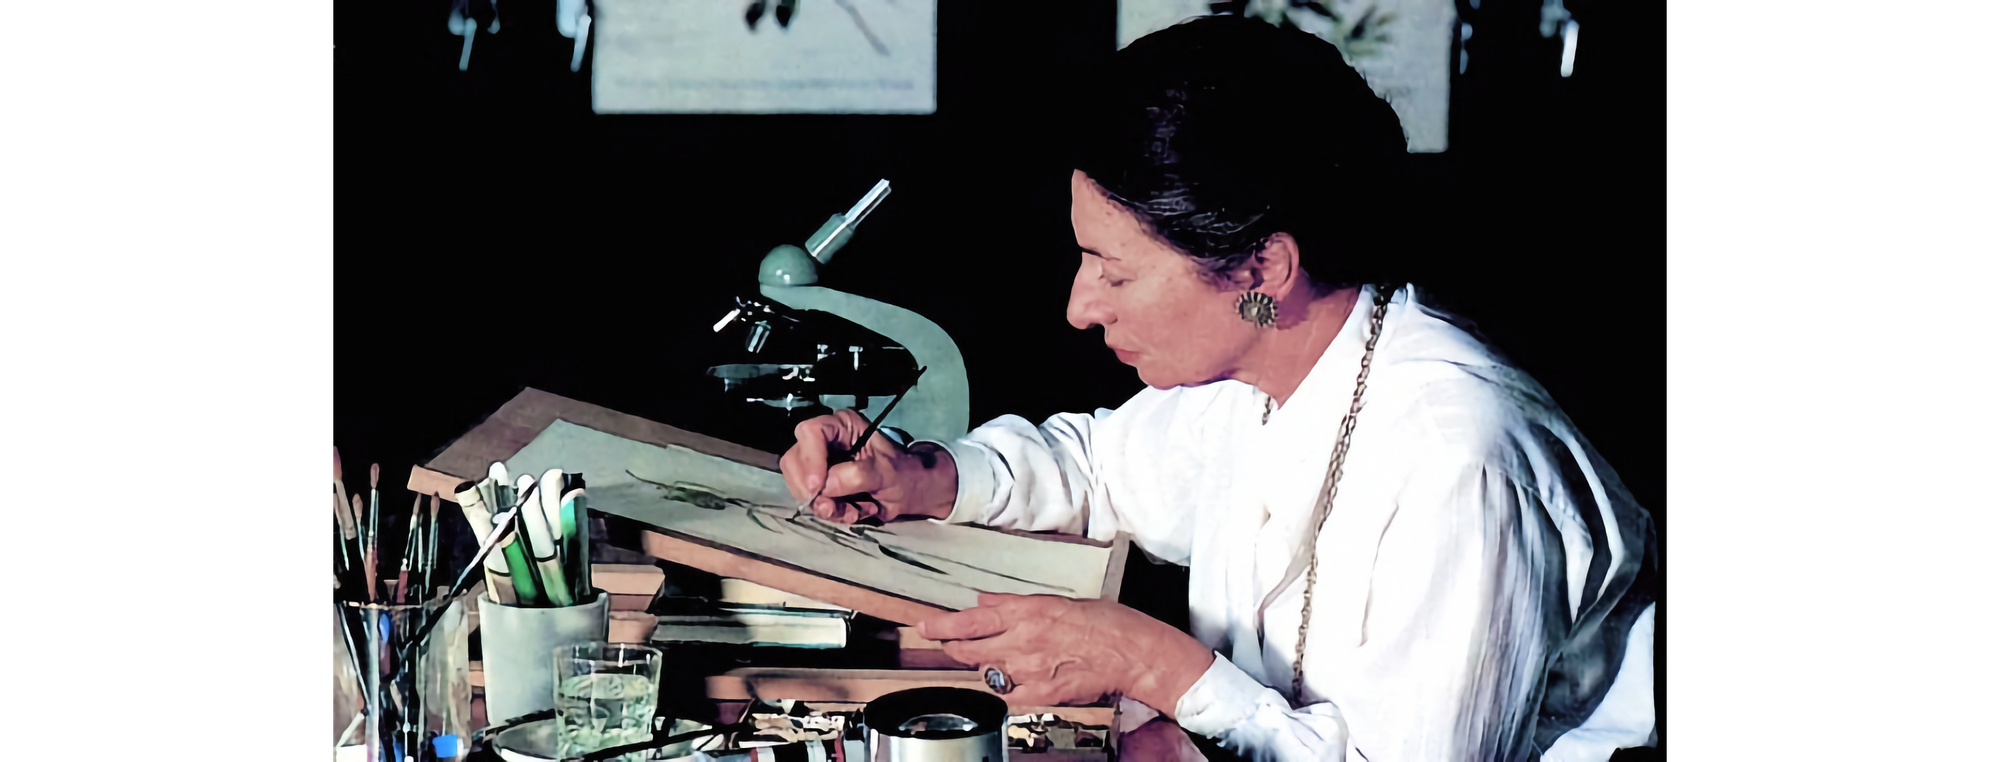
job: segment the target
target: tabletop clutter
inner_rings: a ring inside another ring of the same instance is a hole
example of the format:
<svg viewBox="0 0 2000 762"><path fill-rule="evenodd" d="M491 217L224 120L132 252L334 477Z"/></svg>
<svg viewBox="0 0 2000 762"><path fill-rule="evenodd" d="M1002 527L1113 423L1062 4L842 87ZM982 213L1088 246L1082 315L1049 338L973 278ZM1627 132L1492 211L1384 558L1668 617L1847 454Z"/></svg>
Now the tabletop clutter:
<svg viewBox="0 0 2000 762"><path fill-rule="evenodd" d="M436 468L446 457L412 470L411 490L424 490L398 533L379 508L379 467L371 467L367 500L345 490L336 451L336 598L346 691L336 695L353 713L335 744L340 757L382 762L442 760L869 759L878 746L945 760L1005 753L1049 760L1100 760L1114 757L1119 716L1115 700L1084 707L1016 707L985 689L979 674L913 633L918 617L959 607L883 590L703 537L699 530L632 509L636 494L717 514L736 510L749 519L825 532L797 507L717 475L705 486L678 480L655 485L636 467L606 478L608 506L594 506L582 473L525 463L536 448L515 443L513 452L491 452L483 479L456 481ZM904 537L869 529L852 546L941 573L948 562L971 563L957 580L991 572L977 556L943 552L921 531ZM1114 548L1085 558L1105 585L1069 583L1085 596L1115 596L1124 538ZM454 523L469 530L478 552L442 569L440 547L449 555ZM609 543L605 522L643 529L639 552ZM679 685L694 685L707 712L692 712L663 698ZM463 521L441 519L442 502L456 502ZM775 477L775 457L751 471ZM662 444L654 437L624 435L633 443ZM592 563L594 555L644 563ZM567 425L550 417L544 435ZM402 545L382 540L391 531L403 536ZM601 474L606 463L579 458Z"/></svg>

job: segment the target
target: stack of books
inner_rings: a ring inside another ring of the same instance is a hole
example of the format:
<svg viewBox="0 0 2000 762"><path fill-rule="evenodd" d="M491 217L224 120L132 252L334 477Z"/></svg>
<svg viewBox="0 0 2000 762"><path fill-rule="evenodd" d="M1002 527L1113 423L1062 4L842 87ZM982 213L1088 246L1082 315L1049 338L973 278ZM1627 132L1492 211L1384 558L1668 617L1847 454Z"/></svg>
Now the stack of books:
<svg viewBox="0 0 2000 762"><path fill-rule="evenodd" d="M739 579L721 578L719 595L712 599L661 597L664 573L657 566L641 564L593 564L593 583L612 597L611 641L618 642L700 643L818 649L845 648L854 611Z"/></svg>
<svg viewBox="0 0 2000 762"><path fill-rule="evenodd" d="M743 580L723 578L718 601L665 601L650 640L660 643L688 642L815 649L838 649L847 646L852 610L790 594Z"/></svg>

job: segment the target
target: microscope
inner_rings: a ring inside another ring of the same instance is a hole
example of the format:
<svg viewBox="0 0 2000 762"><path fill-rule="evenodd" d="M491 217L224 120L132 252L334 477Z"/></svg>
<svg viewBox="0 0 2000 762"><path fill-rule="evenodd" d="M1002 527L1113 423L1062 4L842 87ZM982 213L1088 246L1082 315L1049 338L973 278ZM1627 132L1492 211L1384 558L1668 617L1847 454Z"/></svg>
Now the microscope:
<svg viewBox="0 0 2000 762"><path fill-rule="evenodd" d="M969 390L962 356L954 341L934 323L907 309L817 285L819 272L852 237L858 224L889 194L889 182L883 179L845 214L835 214L801 246L782 244L770 250L760 262L756 295L735 297L735 306L712 329L726 338L736 361L707 369L740 415L751 420L784 421L782 434L771 439L790 440L790 426L801 420L850 406L872 420L899 392L910 391L881 424L906 433L914 440L951 440L965 435L969 422ZM911 388L919 368L924 369L921 383Z"/></svg>

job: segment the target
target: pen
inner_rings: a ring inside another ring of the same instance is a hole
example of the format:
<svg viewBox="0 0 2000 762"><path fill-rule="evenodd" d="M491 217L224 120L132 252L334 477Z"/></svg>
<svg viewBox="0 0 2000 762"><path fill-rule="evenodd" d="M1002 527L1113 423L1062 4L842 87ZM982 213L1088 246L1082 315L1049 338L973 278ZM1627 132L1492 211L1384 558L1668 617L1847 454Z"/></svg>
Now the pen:
<svg viewBox="0 0 2000 762"><path fill-rule="evenodd" d="M516 532L501 545L500 549L516 589L517 605L525 607L541 606L544 599L542 582L537 574L530 555L524 528L516 520ZM518 496L503 463L495 462L489 468L490 487L497 502L489 502L490 510L499 511L517 505Z"/></svg>
<svg viewBox="0 0 2000 762"><path fill-rule="evenodd" d="M523 529L528 551L540 584L542 596L553 605L559 607L570 606L572 602L556 553L552 534L548 527L544 512L539 507L537 497L531 493L537 486L537 481L532 475L524 474L517 478L516 486L520 509L517 521Z"/></svg>
<svg viewBox="0 0 2000 762"><path fill-rule="evenodd" d="M920 367L909 385L899 392L883 410L870 424L852 446L842 449L829 448L827 464L829 471L832 466L851 460L851 453L863 447L878 430L881 424L906 394L912 390L928 367ZM824 492L825 484L823 480L820 490L809 500L799 506L795 517L810 511L811 506ZM853 497L869 499L864 493Z"/></svg>
<svg viewBox="0 0 2000 762"><path fill-rule="evenodd" d="M559 469L550 469L544 473L540 481L540 495L539 500L544 518L552 539L551 549L557 560L559 568L564 570L566 580L568 576L568 560L563 543L565 535L562 519L561 501L563 495L564 473Z"/></svg>
<svg viewBox="0 0 2000 762"><path fill-rule="evenodd" d="M484 503L484 494L491 492L490 486L468 482L459 486L455 493L459 500L461 511L471 528L475 541L483 546L494 527L489 507ZM497 603L507 604L514 602L515 585L503 553L493 553L486 556L482 564L487 585L487 597Z"/></svg>
<svg viewBox="0 0 2000 762"><path fill-rule="evenodd" d="M503 542L500 551L514 587L515 606L532 607L540 606L543 599L541 587L533 566L528 559L521 533L517 531Z"/></svg>
<svg viewBox="0 0 2000 762"><path fill-rule="evenodd" d="M565 474L562 504L562 516L563 530L568 543L569 566L566 570L571 579L574 599L582 600L590 596L593 588L590 573L590 550L592 539L584 480L581 474Z"/></svg>

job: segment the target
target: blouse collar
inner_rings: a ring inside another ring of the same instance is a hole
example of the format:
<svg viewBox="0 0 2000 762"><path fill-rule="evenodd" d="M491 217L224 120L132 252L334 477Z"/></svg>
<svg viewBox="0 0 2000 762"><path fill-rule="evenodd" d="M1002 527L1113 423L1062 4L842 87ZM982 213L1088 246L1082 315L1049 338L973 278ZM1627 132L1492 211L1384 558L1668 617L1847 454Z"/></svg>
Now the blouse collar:
<svg viewBox="0 0 2000 762"><path fill-rule="evenodd" d="M1371 285L1363 285L1353 307L1335 337L1283 407L1274 406L1265 427L1270 434L1284 436L1303 426L1333 432L1350 403L1369 328L1368 321L1377 289ZM1260 395L1268 405L1272 399L1260 391Z"/></svg>

